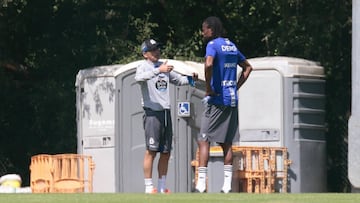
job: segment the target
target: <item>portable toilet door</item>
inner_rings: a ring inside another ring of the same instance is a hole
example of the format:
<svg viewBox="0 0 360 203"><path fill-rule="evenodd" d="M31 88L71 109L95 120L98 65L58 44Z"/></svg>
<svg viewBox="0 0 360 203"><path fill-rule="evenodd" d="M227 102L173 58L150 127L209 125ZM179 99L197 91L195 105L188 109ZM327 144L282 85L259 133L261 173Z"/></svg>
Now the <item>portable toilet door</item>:
<svg viewBox="0 0 360 203"><path fill-rule="evenodd" d="M122 68L116 71L116 89L115 132L116 130L115 152L116 184L117 192L121 192L144 193L143 161L145 150L145 142L143 124L143 110L141 102L141 93L139 84L134 79L137 66L143 61L137 61L123 65ZM184 101L189 102L189 87L181 87L170 84L171 109L173 126L173 148L169 162L167 181L167 187L173 192L188 192L191 185L191 155L188 151L192 137L191 136L191 131L186 120L178 117L177 112L178 102ZM187 64L181 61L173 60L168 59L168 64L174 65L174 71L178 71L183 74L187 74L192 68ZM156 187L158 178L157 172L158 154L153 164L153 182Z"/></svg>
<svg viewBox="0 0 360 203"><path fill-rule="evenodd" d="M144 192L143 160L145 149L145 143L143 125L143 110L141 104L141 95L140 88L134 79L137 65L133 63L124 65L128 67L133 66L126 70L120 70L116 75L116 107L115 111L116 117L116 132L117 136L116 145L116 168L117 192L123 192L127 193L131 192L140 193ZM155 160L154 165L155 167L157 165ZM152 171L156 171L154 167Z"/></svg>
<svg viewBox="0 0 360 203"><path fill-rule="evenodd" d="M326 192L326 151L325 128L325 90L324 69L315 62L303 59L288 57L262 57L248 60L254 69L246 83L239 90L239 115L240 145L249 146L286 147L288 150L288 158L292 161L289 171L288 192Z"/></svg>

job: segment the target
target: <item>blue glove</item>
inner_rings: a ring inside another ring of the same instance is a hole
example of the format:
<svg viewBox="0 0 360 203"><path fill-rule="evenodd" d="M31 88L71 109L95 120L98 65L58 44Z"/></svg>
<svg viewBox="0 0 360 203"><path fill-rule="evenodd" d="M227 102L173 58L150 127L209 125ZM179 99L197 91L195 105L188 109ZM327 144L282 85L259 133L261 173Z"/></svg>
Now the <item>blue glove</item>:
<svg viewBox="0 0 360 203"><path fill-rule="evenodd" d="M188 81L190 86L194 87L195 86L195 82L192 77L193 76L187 76Z"/></svg>

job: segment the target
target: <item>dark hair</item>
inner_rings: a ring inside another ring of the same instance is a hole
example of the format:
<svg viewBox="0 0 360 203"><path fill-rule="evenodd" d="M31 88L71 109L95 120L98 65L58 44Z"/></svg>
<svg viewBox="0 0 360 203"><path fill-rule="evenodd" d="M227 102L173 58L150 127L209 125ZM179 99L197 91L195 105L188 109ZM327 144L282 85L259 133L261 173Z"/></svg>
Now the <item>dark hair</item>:
<svg viewBox="0 0 360 203"><path fill-rule="evenodd" d="M225 34L221 20L218 17L212 16L209 17L204 20L204 21L212 31L213 35L212 37L214 38L221 37Z"/></svg>

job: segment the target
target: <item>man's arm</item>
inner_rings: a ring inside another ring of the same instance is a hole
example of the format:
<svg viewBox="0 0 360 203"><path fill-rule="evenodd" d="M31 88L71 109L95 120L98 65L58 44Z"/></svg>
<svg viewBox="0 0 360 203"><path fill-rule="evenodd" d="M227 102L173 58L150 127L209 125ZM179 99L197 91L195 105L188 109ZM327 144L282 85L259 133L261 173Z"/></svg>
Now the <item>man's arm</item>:
<svg viewBox="0 0 360 203"><path fill-rule="evenodd" d="M145 71L145 66L143 65L141 65L137 68L135 78L136 81L140 82L144 81L149 80L154 77L158 75L159 73L170 72L172 71L174 67L170 65L167 65L167 61L166 61L160 65L159 68L155 68L151 70L147 71Z"/></svg>
<svg viewBox="0 0 360 203"><path fill-rule="evenodd" d="M214 57L210 56L207 56L205 60L204 69L205 77L206 89L205 96L214 95L215 95L211 87L211 83L212 73Z"/></svg>
<svg viewBox="0 0 360 203"><path fill-rule="evenodd" d="M245 82L248 78L253 68L252 67L248 61L246 60L244 61L239 64L243 69L242 73L237 83L237 89L239 89Z"/></svg>

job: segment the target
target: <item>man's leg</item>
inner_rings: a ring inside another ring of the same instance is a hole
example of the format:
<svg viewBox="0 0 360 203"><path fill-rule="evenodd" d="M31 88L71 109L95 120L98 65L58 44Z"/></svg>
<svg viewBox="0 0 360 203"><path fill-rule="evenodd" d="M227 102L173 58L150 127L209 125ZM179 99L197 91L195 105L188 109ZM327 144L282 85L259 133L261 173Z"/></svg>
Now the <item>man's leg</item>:
<svg viewBox="0 0 360 203"><path fill-rule="evenodd" d="M199 153L199 159L198 174L198 178L196 186L196 191L202 193L206 191L206 186L207 170L207 166L209 157L209 153L210 143L207 141L198 141Z"/></svg>
<svg viewBox="0 0 360 203"><path fill-rule="evenodd" d="M156 152L147 150L145 152L143 164L144 177L145 187L145 193L153 193L154 191L154 189L152 179L152 171L154 158L156 157Z"/></svg>
<svg viewBox="0 0 360 203"><path fill-rule="evenodd" d="M160 156L158 164L158 179L159 177L158 184L158 192L163 193L167 193L169 192L167 188L166 187L166 179L168 168L168 164L170 156L170 153L161 153Z"/></svg>
<svg viewBox="0 0 360 203"><path fill-rule="evenodd" d="M226 193L232 192L231 191L231 187L233 168L232 164L233 162L233 157L231 144L220 144L223 150L224 156L224 183L221 192Z"/></svg>

